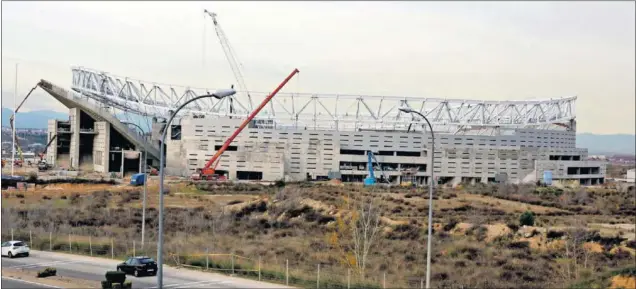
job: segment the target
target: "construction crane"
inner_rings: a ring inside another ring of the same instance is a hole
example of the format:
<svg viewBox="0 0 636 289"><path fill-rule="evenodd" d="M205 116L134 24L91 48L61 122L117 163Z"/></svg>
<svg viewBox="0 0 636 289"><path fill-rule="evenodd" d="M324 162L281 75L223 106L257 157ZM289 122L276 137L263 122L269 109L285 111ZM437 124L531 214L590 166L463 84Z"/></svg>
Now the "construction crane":
<svg viewBox="0 0 636 289"><path fill-rule="evenodd" d="M21 102L15 109L14 114L11 115L10 120L10 125L13 132L14 129L14 119L15 115L28 98L34 90L38 87L40 83L38 82L29 92ZM15 161L15 165L21 166L24 161L23 153L20 145L18 136L14 133L14 142L18 152L19 158L20 159Z"/></svg>
<svg viewBox="0 0 636 289"><path fill-rule="evenodd" d="M217 165L220 161L220 157L238 135L270 101L288 82L295 74L299 73L299 69L294 69L290 75L268 96L264 99L258 107L250 113L250 115L246 118L232 135L227 139L223 145L212 157L205 165L204 167L196 170L196 173L190 177L194 180L201 180L199 179L209 180L220 179L221 177L215 174Z"/></svg>
<svg viewBox="0 0 636 289"><path fill-rule="evenodd" d="M388 182L388 179L373 152L373 151L369 150L367 153L368 158L368 162L367 166L368 166L369 175L364 180L364 185L367 186L375 185L376 184L376 180L374 171L373 167L374 163L373 164L374 161L377 165L380 171L381 175L385 182Z"/></svg>
<svg viewBox="0 0 636 289"><path fill-rule="evenodd" d="M251 96L247 89L238 59L225 34L218 22L216 18L217 14L204 9L204 13L210 16L213 22L217 36L223 49L225 55L236 80L238 83L238 92L243 92L247 94L249 105L250 112L253 108L253 104ZM233 111L232 103L230 102L230 106L231 111Z"/></svg>

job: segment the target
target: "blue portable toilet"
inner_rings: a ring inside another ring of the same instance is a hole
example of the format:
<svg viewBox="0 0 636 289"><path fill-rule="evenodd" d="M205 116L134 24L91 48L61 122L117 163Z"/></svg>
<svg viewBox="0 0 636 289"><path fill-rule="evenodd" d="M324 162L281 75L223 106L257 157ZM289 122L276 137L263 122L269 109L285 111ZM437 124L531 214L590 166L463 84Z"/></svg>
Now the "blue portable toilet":
<svg viewBox="0 0 636 289"><path fill-rule="evenodd" d="M130 184L135 186L139 186L144 184L146 175L143 173L138 173L131 176Z"/></svg>
<svg viewBox="0 0 636 289"><path fill-rule="evenodd" d="M544 184L550 186L552 183L552 171L544 171L543 176L543 180Z"/></svg>

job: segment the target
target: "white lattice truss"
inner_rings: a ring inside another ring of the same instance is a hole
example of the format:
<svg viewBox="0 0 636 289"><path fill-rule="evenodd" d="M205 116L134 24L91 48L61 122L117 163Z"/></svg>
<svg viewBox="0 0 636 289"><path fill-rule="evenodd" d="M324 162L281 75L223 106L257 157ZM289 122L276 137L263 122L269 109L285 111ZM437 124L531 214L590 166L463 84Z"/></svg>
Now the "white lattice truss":
<svg viewBox="0 0 636 289"><path fill-rule="evenodd" d="M425 121L416 115L400 112L399 107L408 107L425 115L432 124L435 131L457 134L497 134L517 128L529 127L540 129L561 129L575 119L575 96L543 100L495 101L431 98L294 93L279 92L257 118L278 127L290 126L311 129L346 130L413 130L422 129L425 125ZM214 91L213 89L196 88L147 82L89 69L79 67L72 69L73 80L72 85L73 90L103 105L139 115L155 117L165 117L181 104L194 97ZM194 114L214 117L223 116L246 117L249 112L246 100L241 98L246 93L238 92L235 96L220 100L209 98L196 101L184 108L179 114ZM268 94L264 92L249 92L256 103L260 102Z"/></svg>

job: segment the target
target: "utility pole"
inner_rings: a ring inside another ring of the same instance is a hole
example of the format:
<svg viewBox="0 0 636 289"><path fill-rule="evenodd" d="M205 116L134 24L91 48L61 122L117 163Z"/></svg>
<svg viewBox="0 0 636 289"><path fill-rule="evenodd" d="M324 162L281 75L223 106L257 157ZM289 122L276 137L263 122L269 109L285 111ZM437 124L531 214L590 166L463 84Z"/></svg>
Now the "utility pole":
<svg viewBox="0 0 636 289"><path fill-rule="evenodd" d="M18 75L18 63L16 63L15 68L15 75L14 96L14 105L13 122L12 141L12 145L11 166L11 174L13 177L14 173L15 153L15 149L16 127L16 123L17 101L17 97Z"/></svg>

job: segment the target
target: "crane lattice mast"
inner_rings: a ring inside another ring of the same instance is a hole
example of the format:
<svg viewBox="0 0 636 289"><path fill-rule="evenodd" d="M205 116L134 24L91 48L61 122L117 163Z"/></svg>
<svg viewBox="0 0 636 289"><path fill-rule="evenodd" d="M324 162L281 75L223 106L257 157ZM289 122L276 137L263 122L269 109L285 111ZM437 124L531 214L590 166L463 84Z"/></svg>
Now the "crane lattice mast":
<svg viewBox="0 0 636 289"><path fill-rule="evenodd" d="M224 32L218 22L216 18L217 14L204 9L204 13L210 16L213 22L217 36L223 49L225 55L230 65L231 69L238 84L238 88L237 93L243 93L247 94L248 99L249 103L249 108L251 112L253 109L253 102L251 97L246 86L240 67L240 63Z"/></svg>

